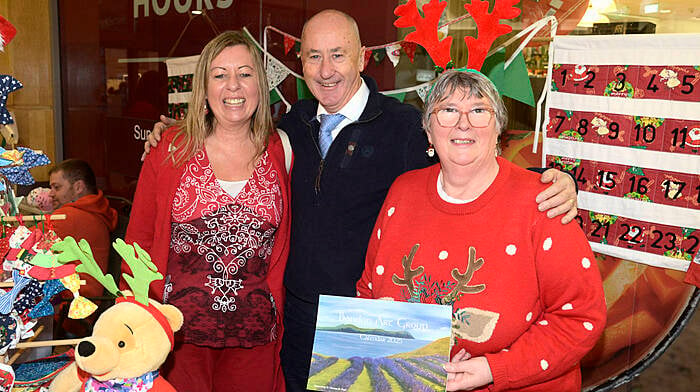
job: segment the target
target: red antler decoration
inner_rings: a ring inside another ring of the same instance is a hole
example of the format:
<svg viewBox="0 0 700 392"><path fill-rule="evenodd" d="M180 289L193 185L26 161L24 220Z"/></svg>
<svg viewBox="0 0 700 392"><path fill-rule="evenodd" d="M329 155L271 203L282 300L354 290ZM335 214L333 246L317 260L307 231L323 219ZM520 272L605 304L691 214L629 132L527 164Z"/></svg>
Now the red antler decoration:
<svg viewBox="0 0 700 392"><path fill-rule="evenodd" d="M445 68L451 59L450 54L450 49L452 41L452 37L447 37L440 42L437 31L439 20L447 3L437 0L432 0L421 8L425 16L421 17L415 4L415 0L410 0L406 4L397 6L393 13L400 18L393 22L395 27L414 27L417 29L410 33L405 37L405 41L414 42L424 47L436 65Z"/></svg>
<svg viewBox="0 0 700 392"><path fill-rule="evenodd" d="M516 17L520 14L521 10L513 6L520 0L495 0L495 4L492 13L488 13L489 2L481 0L472 0L471 4L465 4L464 8L470 13L477 26L478 38L468 36L464 38L466 44L468 48L468 55L467 68L479 70L483 64L487 53L493 43L498 36L507 34L512 31L512 27L498 22L502 19L511 19Z"/></svg>

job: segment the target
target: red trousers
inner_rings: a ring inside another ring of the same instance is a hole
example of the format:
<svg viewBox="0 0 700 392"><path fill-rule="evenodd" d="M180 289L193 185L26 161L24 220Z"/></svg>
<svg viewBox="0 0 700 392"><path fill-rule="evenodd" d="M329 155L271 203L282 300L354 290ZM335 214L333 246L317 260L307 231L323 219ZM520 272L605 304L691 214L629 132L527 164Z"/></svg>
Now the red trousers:
<svg viewBox="0 0 700 392"><path fill-rule="evenodd" d="M162 368L163 375L175 388L179 392L256 392L274 392L275 364L279 364L278 355L275 342L266 345L249 348L213 348L181 343L176 344L175 349Z"/></svg>

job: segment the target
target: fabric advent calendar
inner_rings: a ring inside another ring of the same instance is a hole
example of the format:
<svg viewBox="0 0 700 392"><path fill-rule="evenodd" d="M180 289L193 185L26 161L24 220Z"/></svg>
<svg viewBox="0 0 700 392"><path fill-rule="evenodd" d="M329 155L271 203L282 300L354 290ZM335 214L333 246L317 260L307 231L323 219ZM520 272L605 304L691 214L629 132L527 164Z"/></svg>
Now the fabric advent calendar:
<svg viewBox="0 0 700 392"><path fill-rule="evenodd" d="M549 90L545 108L543 155L544 165L568 171L575 177L579 188L579 214L577 220L586 234L594 251L659 267L686 270L700 247L700 35L694 34L654 35L556 36L551 47L551 69L548 75Z"/></svg>

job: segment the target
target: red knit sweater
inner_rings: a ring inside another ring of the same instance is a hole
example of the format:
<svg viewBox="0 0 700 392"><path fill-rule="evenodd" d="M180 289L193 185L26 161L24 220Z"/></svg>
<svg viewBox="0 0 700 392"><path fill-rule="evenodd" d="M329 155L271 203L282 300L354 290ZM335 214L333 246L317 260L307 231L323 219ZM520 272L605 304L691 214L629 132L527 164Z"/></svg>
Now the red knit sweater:
<svg viewBox="0 0 700 392"><path fill-rule="evenodd" d="M486 355L495 383L488 385L488 390L551 391L580 391L579 360L592 348L605 326L606 309L600 276L594 257L582 231L575 223L564 225L538 211L535 197L545 186L538 181L538 176L499 158L499 172L493 183L478 199L466 204L452 204L444 201L437 192L438 165L404 174L391 187L375 226L368 250L364 274L356 286L361 297L453 304L453 354L463 348L474 357Z"/></svg>

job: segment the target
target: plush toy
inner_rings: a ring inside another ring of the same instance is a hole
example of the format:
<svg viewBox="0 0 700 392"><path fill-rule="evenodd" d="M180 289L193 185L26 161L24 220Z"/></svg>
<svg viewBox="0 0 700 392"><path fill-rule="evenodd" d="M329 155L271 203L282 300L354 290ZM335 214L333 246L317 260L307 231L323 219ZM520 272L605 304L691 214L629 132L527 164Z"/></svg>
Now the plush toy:
<svg viewBox="0 0 700 392"><path fill-rule="evenodd" d="M49 212L53 210L52 199L50 195L50 188L45 188L39 187L31 190L27 196L26 201L29 206L35 207L44 212Z"/></svg>
<svg viewBox="0 0 700 392"><path fill-rule="evenodd" d="M117 302L100 316L94 326L92 336L83 339L76 345L74 363L57 375L50 387L51 392L101 391L136 391L143 392L176 391L157 371L174 346L174 333L180 329L183 323L183 315L175 306L161 304L147 298L149 282L162 278L151 261L147 253L136 244L129 245L118 239L113 246L134 271L134 276L124 275L126 281L134 291L134 296L128 291L119 291L111 276L102 274L93 258L88 243L82 239L78 245L70 236L51 249L60 252L59 261L79 259L82 263L75 270L91 274L109 290L118 293Z"/></svg>

